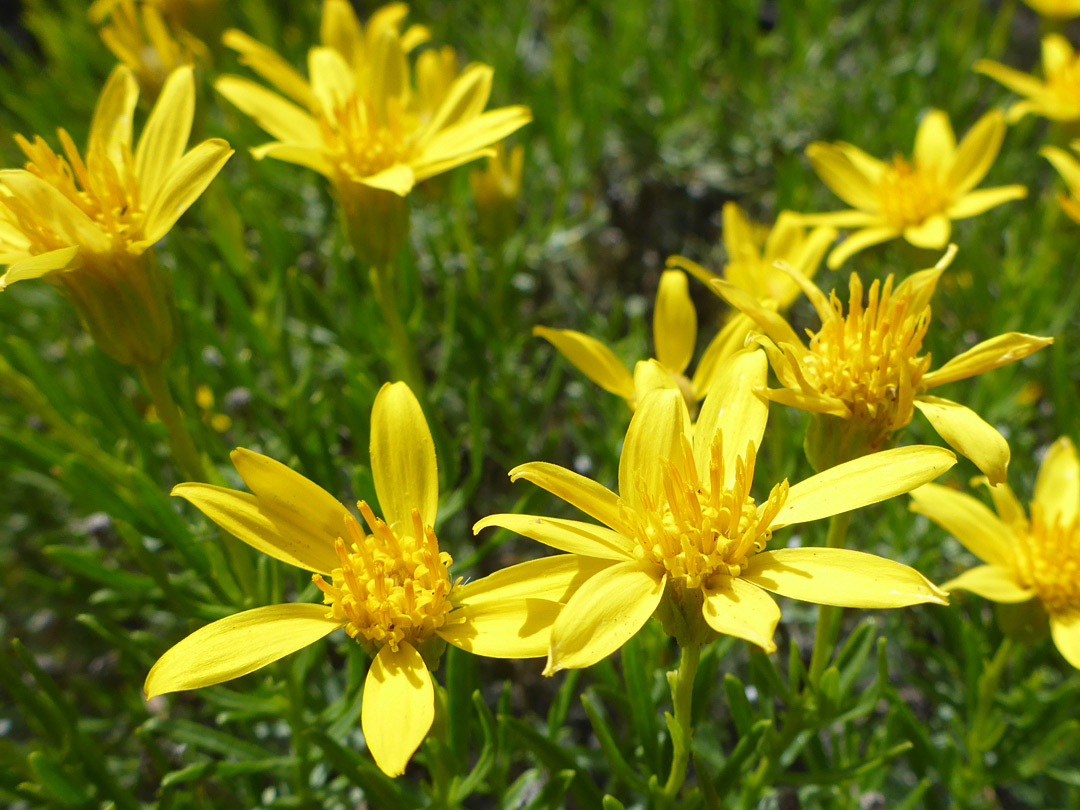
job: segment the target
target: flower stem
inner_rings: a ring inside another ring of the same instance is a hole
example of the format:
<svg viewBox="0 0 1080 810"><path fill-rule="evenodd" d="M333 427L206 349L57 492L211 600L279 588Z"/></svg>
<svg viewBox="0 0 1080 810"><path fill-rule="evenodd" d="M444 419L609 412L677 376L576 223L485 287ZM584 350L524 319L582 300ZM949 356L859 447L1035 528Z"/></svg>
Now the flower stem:
<svg viewBox="0 0 1080 810"><path fill-rule="evenodd" d="M830 662L835 645L838 626L842 612L842 608L830 605L819 605L818 618L813 649L809 671L810 684L816 685ZM851 515L850 511L831 516L826 544L828 548L843 548Z"/></svg>
<svg viewBox="0 0 1080 810"><path fill-rule="evenodd" d="M682 648L678 670L667 674L673 701L674 716L668 715L667 719L673 747L673 756L670 773L662 792L666 799L674 799L685 782L690 756L690 744L692 733L691 702L694 682L700 658L700 645L692 644Z"/></svg>
<svg viewBox="0 0 1080 810"><path fill-rule="evenodd" d="M371 267L370 276L376 299L388 330L395 357L394 368L395 376L407 383L417 397L423 399L425 387L423 378L415 351L399 311L395 291L395 277L393 265L383 265Z"/></svg>

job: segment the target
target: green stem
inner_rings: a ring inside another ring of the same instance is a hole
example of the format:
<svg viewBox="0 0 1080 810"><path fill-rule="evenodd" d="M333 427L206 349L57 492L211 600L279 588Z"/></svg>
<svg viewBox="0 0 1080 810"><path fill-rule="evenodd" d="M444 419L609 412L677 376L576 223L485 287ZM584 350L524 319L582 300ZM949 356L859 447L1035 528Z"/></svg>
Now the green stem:
<svg viewBox="0 0 1080 810"><path fill-rule="evenodd" d="M304 681L298 674L300 667L300 658L293 662L289 662L286 674L289 690L289 721L293 743L297 761L296 777L297 785L297 797L301 807L313 806L310 789L311 759L307 725L304 718Z"/></svg>
<svg viewBox="0 0 1080 810"><path fill-rule="evenodd" d="M694 683L700 658L700 646L692 644L682 649L678 671L668 673L668 679L672 694L674 717L669 719L668 723L672 738L673 756L670 773L662 792L665 798L674 799L685 782L690 756L690 745L692 734L691 703Z"/></svg>
<svg viewBox="0 0 1080 810"><path fill-rule="evenodd" d="M819 605L818 620L816 628L814 644L809 671L809 682L815 686L831 660L836 641L837 632L843 608L830 605ZM850 511L831 516L826 546L830 548L843 548L851 515Z"/></svg>
<svg viewBox="0 0 1080 810"><path fill-rule="evenodd" d="M1006 666L1015 649L1015 643L1010 636L1004 636L1000 645L978 681L976 707L969 731L969 749L973 752L977 747L980 751L979 740L985 736L999 685Z"/></svg>
<svg viewBox="0 0 1080 810"><path fill-rule="evenodd" d="M399 311L396 298L394 269L392 265L371 267L370 276L376 299L388 330L395 357L395 376L406 382L419 399L423 399L425 387L423 378L415 351Z"/></svg>

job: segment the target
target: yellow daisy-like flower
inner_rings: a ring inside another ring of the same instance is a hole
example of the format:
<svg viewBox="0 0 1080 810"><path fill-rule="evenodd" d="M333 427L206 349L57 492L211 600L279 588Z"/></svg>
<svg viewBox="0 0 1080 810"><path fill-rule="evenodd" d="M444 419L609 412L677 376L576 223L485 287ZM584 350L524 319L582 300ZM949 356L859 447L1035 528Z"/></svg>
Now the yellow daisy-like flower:
<svg viewBox="0 0 1080 810"><path fill-rule="evenodd" d="M133 152L132 125L139 87L131 70L119 65L111 74L95 109L87 151L82 156L65 129L58 130L63 156L54 152L40 136L31 141L15 136L28 161L24 169L0 171L0 264L10 265L0 279L0 290L18 281L46 277L66 292L99 346L120 362L136 364L158 363L172 351L175 325L169 279L157 268L150 247L165 236L187 208L200 196L233 152L225 141L213 138L187 150L195 103L194 79L190 68L179 68L168 77Z"/></svg>
<svg viewBox="0 0 1080 810"><path fill-rule="evenodd" d="M882 448L895 433L909 424L916 409L922 412L942 438L961 454L969 458L995 483L1005 480L1010 449L1001 434L973 411L953 401L926 393L937 386L971 377L1022 358L1053 342L1053 338L1011 332L983 341L930 372L931 356L922 352L922 341L929 327L931 312L929 302L940 276L956 253L953 245L935 267L915 273L894 288L891 273L883 284L873 281L864 305L864 289L857 273L850 276L848 313L834 290L828 297L810 281L793 273L823 322L806 345L786 320L742 290L724 281L714 281L713 290L756 322L764 334L761 341L782 389L764 389L762 393L774 401L840 420L857 429L847 457Z"/></svg>
<svg viewBox="0 0 1080 810"><path fill-rule="evenodd" d="M106 23L98 30L102 40L113 54L133 71L144 96L153 100L157 97L167 77L179 67L193 66L208 55L202 42L181 29L172 31L156 5L142 2L137 8L134 0L114 0L100 22Z"/></svg>
<svg viewBox="0 0 1080 810"><path fill-rule="evenodd" d="M797 213L782 212L772 228L752 223L741 208L734 202L726 202L722 210L722 238L727 258L720 277L683 256L668 257L667 266L683 269L708 284L721 277L762 301L773 301L779 312L786 312L803 291L777 264L784 265L808 278L814 277L828 248L837 236L833 227L818 227L808 232Z"/></svg>
<svg viewBox="0 0 1080 810"><path fill-rule="evenodd" d="M1058 34L1050 34L1042 39L1041 52L1043 80L991 60L978 60L973 67L975 71L989 76L1025 98L1010 107L1007 114L1008 121L1013 124L1029 113L1042 116L1054 121L1074 121L1080 118L1080 59L1066 38Z"/></svg>
<svg viewBox="0 0 1080 810"><path fill-rule="evenodd" d="M637 362L632 374L611 350L601 342L580 332L539 326L534 327L533 334L548 341L571 363L602 388L625 399L632 409L649 392L658 388L672 388L681 391L690 407L694 407L704 396L721 361L742 346L743 331L737 344L732 337L733 328L728 328L717 334L707 347L691 379L684 375L693 357L698 332L696 310L690 297L687 277L681 270L669 269L662 273L656 297L653 322L653 333L656 358Z"/></svg>
<svg viewBox="0 0 1080 810"><path fill-rule="evenodd" d="M1075 157L1059 147L1045 146L1038 152L1043 156L1048 159L1065 181L1068 189L1068 194L1058 193L1057 198L1059 204L1066 214L1076 222L1080 224L1080 161ZM1071 142L1071 146L1074 151L1080 152L1080 140Z"/></svg>
<svg viewBox="0 0 1080 810"><path fill-rule="evenodd" d="M494 73L485 65L471 64L452 81L434 112L424 109L425 94L413 88L407 56L418 36L398 32L397 19L386 9L362 31L344 0L329 0L324 7L323 41L336 43L310 49L307 80L266 48L236 32L227 32L226 43L240 50L248 64L293 101L288 100L249 80L227 75L216 81L215 88L277 140L252 150L256 158L270 157L311 168L329 178L344 212L351 240L362 257L379 267L392 261L408 232L408 210L404 199L416 183L493 152L490 147L531 120L529 109L518 105L485 112Z"/></svg>
<svg viewBox="0 0 1080 810"><path fill-rule="evenodd" d="M827 265L834 270L854 254L868 247L900 237L918 248L939 249L946 247L951 233L951 221L975 216L1008 201L1026 197L1026 187L1019 185L973 190L987 174L998 154L1006 129L1004 115L994 110L984 115L958 144L946 113L933 109L924 116L916 136L912 162L898 155L888 164L847 143L813 143L805 150L815 171L831 190L856 210L801 216L803 223L858 229L829 254Z"/></svg>
<svg viewBox="0 0 1080 810"><path fill-rule="evenodd" d="M848 607L889 608L928 602L946 604L946 595L911 567L861 552L827 548L765 549L775 529L842 513L904 493L936 477L955 463L953 453L938 447L909 447L890 450L844 464L789 487L787 480L775 485L760 505L750 495L757 451L767 422L768 403L753 392L766 380L767 363L760 350L739 352L720 371L693 430L684 398L672 390L654 391L640 404L627 431L619 466L619 494L561 467L536 461L511 470L512 481L523 477L563 499L605 525L535 516L504 514L485 517L473 529L500 526L570 554L547 558L551 566L580 556L603 566L572 595L553 625L546 674L592 665L626 643L656 611L681 645L702 644L719 633L743 638L771 652L776 649L772 637L781 612L769 592L807 601Z"/></svg>
<svg viewBox="0 0 1080 810"><path fill-rule="evenodd" d="M546 653L551 625L576 581L583 581L594 569L570 559L553 566L541 560L520 564L467 584L450 578L451 555L441 551L434 530L438 497L435 448L419 403L404 382L384 385L372 409L371 462L375 489L386 520L378 519L364 501L358 505L368 533L338 500L315 484L272 459L240 448L233 453L234 464L253 494L192 482L177 486L172 494L185 498L225 530L271 557L312 572L314 582L324 594L324 604L294 603L255 608L204 626L168 650L151 669L144 688L147 697L217 684L245 675L304 647L341 628L374 656L365 684L361 721L367 744L378 766L390 776L400 775L429 730L434 716L434 692L429 667L437 662L445 641L476 654L504 658L540 657Z"/></svg>
<svg viewBox="0 0 1080 810"><path fill-rule="evenodd" d="M200 48L205 49L203 42L215 41L221 30L221 10L222 0L139 0L141 6L152 7L160 18L164 18L173 29L182 29L183 33L192 35L192 39L199 38L198 43ZM89 19L96 24L103 22L110 14L114 14L117 6L130 0L94 0L89 9Z"/></svg>
<svg viewBox="0 0 1080 810"><path fill-rule="evenodd" d="M507 155L505 148L500 142L495 148L495 154L488 159L484 168L470 170L469 180L476 206L480 233L486 242L493 245L500 245L514 232L517 222L516 204L520 195L524 162L524 147L519 144Z"/></svg>
<svg viewBox="0 0 1080 810"><path fill-rule="evenodd" d="M1069 19L1080 15L1080 0L1023 0L1026 4L1042 16L1057 19Z"/></svg>
<svg viewBox="0 0 1080 810"><path fill-rule="evenodd" d="M1069 664L1080 669L1080 466L1074 444L1065 436L1052 445L1038 472L1029 518L1006 482L990 488L997 514L970 495L930 483L912 492L911 510L925 515L954 536L965 547L986 564L970 569L944 586L947 591L967 590L998 603L1020 603L1037 598L1047 613L1054 642Z"/></svg>

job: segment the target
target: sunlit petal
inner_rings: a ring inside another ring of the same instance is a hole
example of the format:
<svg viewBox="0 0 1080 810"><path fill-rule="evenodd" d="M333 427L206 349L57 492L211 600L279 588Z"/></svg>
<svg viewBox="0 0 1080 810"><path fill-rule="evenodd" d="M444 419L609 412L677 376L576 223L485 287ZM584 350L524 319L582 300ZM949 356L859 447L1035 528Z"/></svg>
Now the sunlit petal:
<svg viewBox="0 0 1080 810"><path fill-rule="evenodd" d="M639 487L651 494L663 492L662 475L664 459L682 459L684 438L690 438L690 421L684 397L678 390L661 389L652 392L638 405L626 434L620 459L619 474L619 489L622 498L635 508L642 504Z"/></svg>
<svg viewBox="0 0 1080 810"><path fill-rule="evenodd" d="M901 235L901 231L892 226L871 226L855 232L846 237L843 242L830 253L827 262L828 267L833 270L837 269L852 256L861 251L875 245L888 241Z"/></svg>
<svg viewBox="0 0 1080 810"><path fill-rule="evenodd" d="M937 484L926 484L912 491L910 509L917 513L923 514L946 530L978 558L988 563L1005 567L1011 566L1014 561L1013 546L1016 541L1011 528L988 508L972 496Z"/></svg>
<svg viewBox="0 0 1080 810"><path fill-rule="evenodd" d="M986 175L997 156L1003 140L1006 128L1005 116L998 110L990 110L970 129L958 145L955 162L949 174L948 181L955 195L961 195L978 185Z"/></svg>
<svg viewBox="0 0 1080 810"><path fill-rule="evenodd" d="M968 591L995 602L1002 603L1018 603L1027 601L1035 595L1035 591L1018 583L1012 569L995 565L983 565L968 570L943 585L943 589L949 592L960 590Z"/></svg>
<svg viewBox="0 0 1080 810"><path fill-rule="evenodd" d="M858 209L874 212L878 210L878 198L874 185L836 145L816 142L807 146L806 153L815 171L831 190L847 203Z"/></svg>
<svg viewBox="0 0 1080 810"><path fill-rule="evenodd" d="M1033 501L1041 508L1045 521L1049 524L1059 523L1064 526L1072 525L1080 512L1080 465L1074 445L1068 437L1061 437L1051 446L1041 464L1036 481Z"/></svg>
<svg viewBox="0 0 1080 810"><path fill-rule="evenodd" d="M512 482L523 478L553 494L620 533L629 535L630 531L622 517L618 497L615 493L598 483L567 469L545 462L532 462L515 467L509 474Z"/></svg>
<svg viewBox="0 0 1080 810"><path fill-rule="evenodd" d="M988 478L993 485L1006 481L1008 463L1010 459L1010 449L1005 439L997 430L969 408L943 398L923 395L915 398L914 405L928 420L941 437L958 452L971 460Z"/></svg>
<svg viewBox="0 0 1080 810"><path fill-rule="evenodd" d="M497 526L565 552L612 560L622 560L633 559L635 544L627 538L609 528L579 521L517 514L495 514L482 519L473 526L474 534L492 526Z"/></svg>
<svg viewBox="0 0 1080 810"><path fill-rule="evenodd" d="M757 392L767 381L768 364L765 352L755 347L735 354L718 368L711 387L707 394L695 427L693 444L696 464L700 480L708 480L711 445L717 432L721 433L726 486L731 486L736 476L736 458L746 456L748 444L752 444L756 450L760 446L768 417L768 401Z"/></svg>
<svg viewBox="0 0 1080 810"><path fill-rule="evenodd" d="M602 388L628 400L634 398L634 382L631 374L613 352L599 341L579 332L536 326L533 330L533 334L548 341L571 363Z"/></svg>
<svg viewBox="0 0 1080 810"><path fill-rule="evenodd" d="M434 690L430 673L420 654L407 642L402 642L396 652L385 644L379 651L372 663L366 678L362 700L361 723L367 746L380 770L389 776L401 775L413 754L426 736L434 719Z"/></svg>
<svg viewBox="0 0 1080 810"><path fill-rule="evenodd" d="M145 219L144 230L145 239L151 244L159 240L169 231L179 218L199 197L233 154L228 143L220 139L208 139L192 149L173 165L173 169L161 184L156 195L150 203Z"/></svg>
<svg viewBox="0 0 1080 810"><path fill-rule="evenodd" d="M379 503L388 524L410 524L412 510L418 510L424 526L434 526L438 501L438 476L434 444L423 412L414 394L404 382L383 385L376 397L371 416L371 468Z"/></svg>
<svg viewBox="0 0 1080 810"><path fill-rule="evenodd" d="M914 159L917 167L921 170L929 170L942 175L950 169L955 156L956 145L955 136L948 115L940 110L930 110L924 117L917 131L914 148Z"/></svg>
<svg viewBox="0 0 1080 810"><path fill-rule="evenodd" d="M743 639L759 646L767 653L776 652L776 646L773 636L781 615L780 609L773 598L760 588L742 579L734 578L725 581L722 587L704 591L703 616L712 629L719 633Z"/></svg>
<svg viewBox="0 0 1080 810"><path fill-rule="evenodd" d="M1006 202L1024 198L1028 195L1026 187L1019 185L1005 186L971 191L954 202L946 211L946 215L951 219L956 220L975 216Z"/></svg>
<svg viewBox="0 0 1080 810"><path fill-rule="evenodd" d="M656 358L666 367L679 374L685 370L693 356L697 333L697 315L689 294L688 280L683 272L676 270L665 270L661 276L656 299L653 324Z"/></svg>
<svg viewBox="0 0 1080 810"><path fill-rule="evenodd" d="M1050 624L1052 637L1056 646L1066 660L1074 667L1080 669L1080 611L1073 610L1069 612L1050 614Z"/></svg>
<svg viewBox="0 0 1080 810"><path fill-rule="evenodd" d="M924 375L922 380L924 387L933 387L980 374L1023 358L1054 342L1052 337L1043 337L1013 332L1000 335L984 341L950 360L939 368Z"/></svg>

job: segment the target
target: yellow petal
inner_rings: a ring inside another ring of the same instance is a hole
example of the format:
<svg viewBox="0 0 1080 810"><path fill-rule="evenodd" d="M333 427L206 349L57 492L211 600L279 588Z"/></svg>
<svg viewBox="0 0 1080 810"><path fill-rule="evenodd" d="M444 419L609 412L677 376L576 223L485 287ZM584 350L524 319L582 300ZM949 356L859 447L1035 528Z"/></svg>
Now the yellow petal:
<svg viewBox="0 0 1080 810"><path fill-rule="evenodd" d="M814 278L829 247L836 240L837 232L833 227L816 227L809 234L796 252L792 262L795 271L799 273L808 280ZM786 310L794 301L798 294L798 290L792 288L790 296L777 301L778 307L781 311Z"/></svg>
<svg viewBox="0 0 1080 810"><path fill-rule="evenodd" d="M496 150L486 147L461 153L448 158L432 161L424 160L413 164L412 167L417 183L480 158L488 158L493 159L496 155Z"/></svg>
<svg viewBox="0 0 1080 810"><path fill-rule="evenodd" d="M497 514L483 518L474 525L473 530L475 534L488 527L497 526L565 552L611 560L633 560L636 544L622 535L608 528L580 521L514 514Z"/></svg>
<svg viewBox="0 0 1080 810"><path fill-rule="evenodd" d="M646 492L655 495L663 493L662 472L664 459L681 460L683 456L683 440L691 437L691 425L685 399L679 391L671 389L659 389L649 394L639 403L627 431L620 458L619 473L619 488L621 497L634 509L641 504L639 486L643 485Z"/></svg>
<svg viewBox="0 0 1080 810"><path fill-rule="evenodd" d="M1059 147L1051 146L1046 146L1039 150L1039 154L1045 157L1054 167L1064 179L1070 190L1075 195L1080 189L1080 164L1074 156Z"/></svg>
<svg viewBox="0 0 1080 810"><path fill-rule="evenodd" d="M326 117L333 120L337 113L356 93L356 86L352 70L338 51L327 47L315 47L310 50L308 56L309 74L311 78L311 87L317 102Z"/></svg>
<svg viewBox="0 0 1080 810"><path fill-rule="evenodd" d="M75 245L25 258L10 265L8 269L0 278L0 292L17 281L46 277L54 273L68 268L76 259L80 250L79 246Z"/></svg>
<svg viewBox="0 0 1080 810"><path fill-rule="evenodd" d="M437 464L434 445L424 414L415 396L404 382L383 385L376 398L371 414L371 442L370 449L372 474L380 506L386 523L411 525L411 511L417 509L425 527L435 524L438 500Z"/></svg>
<svg viewBox="0 0 1080 810"><path fill-rule="evenodd" d="M602 485L572 471L546 462L530 462L512 469L509 474L512 482L523 478L551 493L620 533L628 536L631 531L621 516L619 497L613 492Z"/></svg>
<svg viewBox="0 0 1080 810"><path fill-rule="evenodd" d="M193 70L189 67L182 67L172 72L165 83L143 130L135 156L135 168L142 200L153 200L184 153L190 133L195 107L195 92Z"/></svg>
<svg viewBox="0 0 1080 810"><path fill-rule="evenodd" d="M123 167L123 154L131 146L133 116L139 93L137 81L130 69L123 65L117 65L110 74L96 105L90 129L88 153L102 151L116 167Z"/></svg>
<svg viewBox="0 0 1080 810"><path fill-rule="evenodd" d="M976 62L973 67L974 71L989 76L1010 89L1022 95L1030 96L1042 94L1046 89L1046 85L1035 77L993 61L983 59Z"/></svg>
<svg viewBox="0 0 1080 810"><path fill-rule="evenodd" d="M811 521L860 508L902 494L930 481L954 465L956 461L954 454L942 448L927 446L909 446L882 451L838 465L815 475L791 487L786 502L771 525L776 527Z"/></svg>
<svg viewBox="0 0 1080 810"><path fill-rule="evenodd" d="M229 29L223 34L222 41L225 46L236 50L239 54L239 61L249 67L257 74L271 83L278 89L307 109L315 109L316 102L308 81L288 62L271 49L239 30Z"/></svg>
<svg viewBox="0 0 1080 810"><path fill-rule="evenodd" d="M974 555L985 562L1002 567L1010 567L1015 562L1012 548L1016 540L1011 528L982 503L971 496L937 484L926 484L912 491L910 509L914 512L925 515L952 535Z"/></svg>
<svg viewBox="0 0 1080 810"><path fill-rule="evenodd" d="M941 176L951 167L955 156L956 145L955 136L947 114L940 110L930 110L921 121L916 136L914 148L914 162L919 169L932 171Z"/></svg>
<svg viewBox="0 0 1080 810"><path fill-rule="evenodd" d="M324 0L320 28L320 38L323 45L337 50L350 65L358 64L363 54L365 44L362 29L351 3L346 0Z"/></svg>
<svg viewBox="0 0 1080 810"><path fill-rule="evenodd" d="M1004 115L999 110L990 110L966 134L958 146L955 162L949 174L948 183L952 188L954 195L961 195L978 185L986 175L997 156L1005 134L1006 124Z"/></svg>
<svg viewBox="0 0 1080 810"><path fill-rule="evenodd" d="M344 521L347 513L342 506L337 527L328 532L325 517L320 514L280 509L270 502L263 502L256 496L217 486L186 482L173 488L171 495L186 499L223 529L254 548L276 559L312 572L327 575L340 566L334 546L336 539L346 533Z"/></svg>
<svg viewBox="0 0 1080 810"><path fill-rule="evenodd" d="M716 279L709 284L712 289L732 306L742 312L756 323L766 335L778 344L786 343L805 351L802 341L785 319L774 310L763 304L747 292L724 280Z"/></svg>
<svg viewBox="0 0 1080 810"><path fill-rule="evenodd" d="M232 155L233 151L226 142L220 139L210 139L198 145L175 163L173 169L160 187L157 194L150 203L144 223L144 238L151 244L162 238L203 192Z"/></svg>
<svg viewBox="0 0 1080 810"><path fill-rule="evenodd" d="M366 743L378 767L388 776L395 777L401 775L413 754L427 735L434 719L434 690L430 673L420 654L407 642L402 642L395 653L387 644L381 648L372 663L366 678L362 700L361 723Z"/></svg>
<svg viewBox="0 0 1080 810"><path fill-rule="evenodd" d="M1080 669L1080 611L1051 614L1050 619L1051 634L1055 644L1065 659L1075 668Z"/></svg>
<svg viewBox="0 0 1080 810"><path fill-rule="evenodd" d="M623 562L606 568L591 578L566 604L552 628L550 652L544 674L551 675L563 669L584 668L596 663L620 647L646 623L661 601L667 576L654 566L637 562Z"/></svg>
<svg viewBox="0 0 1080 810"><path fill-rule="evenodd" d="M1080 465L1074 445L1068 437L1061 437L1051 446L1041 464L1036 481L1033 502L1039 505L1048 524L1059 523L1064 526L1070 526L1080 512Z"/></svg>
<svg viewBox="0 0 1080 810"><path fill-rule="evenodd" d="M730 358L716 372L712 386L707 393L694 430L694 453L699 478L703 481L709 480L711 445L718 431L721 435L726 488L732 486L736 474L737 458L746 456L748 444L752 443L755 449L759 448L768 418L768 400L759 395L758 390L764 387L767 381L768 363L764 352L755 347L741 351Z"/></svg>
<svg viewBox="0 0 1080 810"><path fill-rule="evenodd" d="M881 225L868 227L853 233L846 237L843 242L830 253L826 265L831 269L837 269L852 256L859 252L870 247L890 240L900 235L902 231L892 226Z"/></svg>
<svg viewBox="0 0 1080 810"><path fill-rule="evenodd" d="M110 249L110 241L98 225L53 186L30 172L23 170L0 170L0 184L34 211L35 218L52 231L69 246L79 245L92 253L104 253Z"/></svg>
<svg viewBox="0 0 1080 810"><path fill-rule="evenodd" d="M1018 603L1027 601L1035 595L1035 591L1018 583L1011 569L994 565L982 565L968 570L957 577L944 584L943 588L950 593L957 590L969 591L992 601L1000 603Z"/></svg>
<svg viewBox="0 0 1080 810"><path fill-rule="evenodd" d="M729 262L751 260L757 259L760 255L758 246L749 220L744 211L735 203L730 201L725 203L722 209L722 239Z"/></svg>
<svg viewBox="0 0 1080 810"><path fill-rule="evenodd" d="M743 639L759 646L767 653L775 652L777 648L772 638L781 615L775 600L759 587L739 578L730 578L720 588L704 591L703 615L710 627L718 633Z"/></svg>
<svg viewBox="0 0 1080 810"><path fill-rule="evenodd" d="M435 163L488 146L501 140L532 120L531 113L528 108L521 106L501 108L487 112L448 128L433 136L422 148L422 156L417 162L420 166L426 163Z"/></svg>
<svg viewBox="0 0 1080 810"><path fill-rule="evenodd" d="M563 608L563 603L525 596L512 601L486 602L464 606L454 611L445 625L436 632L447 642L473 654L487 657L512 659L545 657L548 653L552 627Z"/></svg>
<svg viewBox="0 0 1080 810"><path fill-rule="evenodd" d="M369 187L388 191L403 197L407 195L416 184L416 177L411 167L403 164L397 164L375 174L358 179L360 183Z"/></svg>
<svg viewBox="0 0 1080 810"><path fill-rule="evenodd" d="M250 152L255 159L261 160L267 157L303 166L311 169L330 179L334 179L336 175L334 168L328 159L325 151L320 147L288 144L274 141L251 149Z"/></svg>
<svg viewBox="0 0 1080 810"><path fill-rule="evenodd" d="M499 570L483 578L455 586L450 597L455 607L474 606L519 600L529 598L565 603L592 577L613 564L611 560L602 559L574 554L559 554L528 561Z"/></svg>
<svg viewBox="0 0 1080 810"><path fill-rule="evenodd" d="M800 223L806 226L823 226L839 228L864 228L870 226L880 225L883 221L881 214L857 210L845 210L841 211L806 214L797 214Z"/></svg>
<svg viewBox="0 0 1080 810"><path fill-rule="evenodd" d="M321 132L316 121L308 112L271 91L249 80L234 76L223 76L215 82L215 89L228 100L251 118L263 129L274 137L286 143L321 147L323 143Z"/></svg>
<svg viewBox="0 0 1080 810"><path fill-rule="evenodd" d="M874 185L879 183L887 168L887 164L883 161L872 156L852 144L844 142L839 142L834 145L851 163L861 173Z"/></svg>
<svg viewBox="0 0 1080 810"><path fill-rule="evenodd" d="M634 384L634 395L633 404L643 401L650 392L662 389L679 390L679 384L671 371L654 358L635 363L633 376Z"/></svg>
<svg viewBox="0 0 1080 810"><path fill-rule="evenodd" d="M690 297L686 274L678 270L665 270L661 276L656 299L653 324L656 358L666 367L676 373L683 373L693 356L697 333L697 320L696 311Z"/></svg>
<svg viewBox="0 0 1080 810"><path fill-rule="evenodd" d="M1059 74L1068 68L1073 60L1074 52L1068 40L1060 34L1052 33L1043 38L1041 42L1041 58L1044 75L1050 77Z"/></svg>
<svg viewBox="0 0 1080 810"><path fill-rule="evenodd" d="M323 605L299 603L254 608L217 621L196 631L168 650L155 664L148 675L143 689L147 698L171 692L194 689L221 683L252 672L321 639L344 624L327 616L329 609Z"/></svg>
<svg viewBox="0 0 1080 810"><path fill-rule="evenodd" d="M834 193L854 208L877 213L879 205L876 187L836 145L816 142L807 146L806 153L815 171Z"/></svg>
<svg viewBox="0 0 1080 810"><path fill-rule="evenodd" d="M846 549L822 548L790 548L758 553L751 557L742 577L752 583L774 593L803 601L846 607L865 608L893 608L922 603L948 604L948 595L911 567L870 554Z"/></svg>
<svg viewBox="0 0 1080 810"><path fill-rule="evenodd" d="M560 330L536 325L533 329L533 335L547 340L572 364L603 389L630 401L634 396L634 383L632 375L612 352L598 340L572 330Z"/></svg>
<svg viewBox="0 0 1080 810"><path fill-rule="evenodd" d="M946 246L951 232L951 222L943 213L926 218L920 225L906 227L903 231L904 238L911 244L924 249L939 249Z"/></svg>
<svg viewBox="0 0 1080 810"><path fill-rule="evenodd" d="M951 219L956 220L975 216L1006 202L1026 198L1028 189L1020 184L1000 187L976 190L968 193L953 203L946 211L946 215Z"/></svg>
<svg viewBox="0 0 1080 810"><path fill-rule="evenodd" d="M1006 333L984 341L950 360L941 367L924 375L922 382L924 387L930 388L977 375L1021 359L1048 345L1052 344L1054 339L1050 337L1042 337L1020 333Z"/></svg>
<svg viewBox="0 0 1080 810"><path fill-rule="evenodd" d="M697 399L702 399L711 387L716 374L726 360L744 347L748 336L757 327L748 316L736 311L725 322L722 328L707 346L698 363L692 379L692 385Z"/></svg>
<svg viewBox="0 0 1080 810"><path fill-rule="evenodd" d="M1009 527L1026 526L1027 522L1027 517L1023 507L1007 483L1003 483L996 485L991 485L985 476L979 476L972 480L971 484L986 486L990 494L999 518Z"/></svg>
<svg viewBox="0 0 1080 810"><path fill-rule="evenodd" d="M400 36L396 30L386 29L378 33L375 42L374 51L371 61L372 74L371 83L371 93L377 115L382 119L387 113L390 99L398 100L403 99L408 91L408 65Z"/></svg>
<svg viewBox="0 0 1080 810"><path fill-rule="evenodd" d="M915 398L914 404L923 414L942 438L958 452L971 460L988 478L993 485L1005 481L1010 455L1008 444L998 431L969 408L943 398L923 395Z"/></svg>
<svg viewBox="0 0 1080 810"><path fill-rule="evenodd" d="M474 64L467 67L451 84L431 121L428 125L428 131L433 135L444 129L472 119L479 115L487 104L491 89L493 74L493 70L486 65Z"/></svg>
<svg viewBox="0 0 1080 810"><path fill-rule="evenodd" d="M957 252L957 245L950 245L934 267L915 272L895 287L893 295L895 300L905 296L910 298L909 312L919 313L929 304L941 275L946 268L951 264Z"/></svg>

